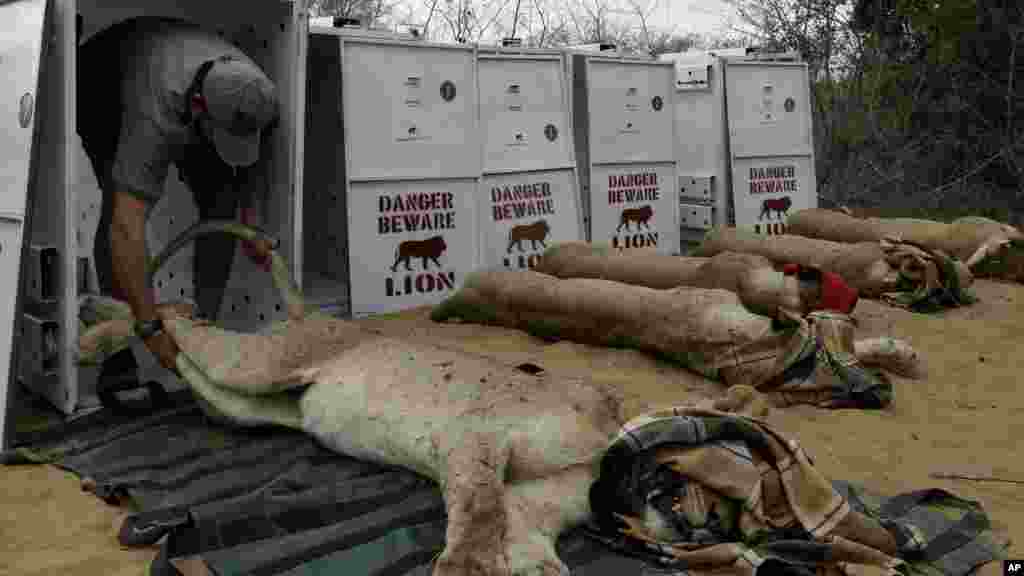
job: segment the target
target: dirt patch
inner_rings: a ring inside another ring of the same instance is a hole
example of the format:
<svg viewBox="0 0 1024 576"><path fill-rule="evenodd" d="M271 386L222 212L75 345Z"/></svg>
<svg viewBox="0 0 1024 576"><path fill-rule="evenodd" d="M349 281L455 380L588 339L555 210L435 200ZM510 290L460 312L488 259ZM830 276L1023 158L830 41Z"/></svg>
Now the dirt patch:
<svg viewBox="0 0 1024 576"><path fill-rule="evenodd" d="M79 575L141 576L148 573L148 567L156 553L156 549L122 550L117 541L117 531L127 510L108 506L90 494L83 493L78 480L71 474L50 466L0 467L4 489L0 504L0 574L24 576Z"/></svg>

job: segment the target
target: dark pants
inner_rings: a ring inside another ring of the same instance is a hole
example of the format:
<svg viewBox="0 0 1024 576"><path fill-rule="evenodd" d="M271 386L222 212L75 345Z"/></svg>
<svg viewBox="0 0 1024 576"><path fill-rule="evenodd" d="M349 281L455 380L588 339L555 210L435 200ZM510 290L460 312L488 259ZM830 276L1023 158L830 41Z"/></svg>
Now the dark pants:
<svg viewBox="0 0 1024 576"><path fill-rule="evenodd" d="M120 47L119 38L113 28L91 39L79 49L77 71L77 126L85 151L91 162L102 192L102 208L94 245L94 257L101 293L124 300L125 296L120 290L114 290L110 234L113 192L112 169L122 122ZM207 143L189 146L178 168L183 180L192 191L200 220L235 218L239 197L233 186L233 172ZM236 242L234 238L226 235L202 237L196 241L193 268L196 301L202 313L211 319L217 317L231 269Z"/></svg>

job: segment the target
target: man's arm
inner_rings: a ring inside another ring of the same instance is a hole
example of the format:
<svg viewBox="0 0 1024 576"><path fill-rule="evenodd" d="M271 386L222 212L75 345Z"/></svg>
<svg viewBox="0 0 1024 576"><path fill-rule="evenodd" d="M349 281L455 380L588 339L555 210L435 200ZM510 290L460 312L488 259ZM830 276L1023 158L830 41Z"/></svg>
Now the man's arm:
<svg viewBox="0 0 1024 576"><path fill-rule="evenodd" d="M146 221L148 204L157 202L162 195L170 160L166 137L151 119L126 113L121 122L125 129L120 138L113 168L112 220L110 232L112 267L114 283L130 305L136 319L144 321L155 319L155 296L147 278L148 254L146 239Z"/></svg>
<svg viewBox="0 0 1024 576"><path fill-rule="evenodd" d="M146 203L142 199L122 191L115 191L112 195L113 208L110 234L112 265L114 281L129 304L137 320L146 321L156 319L156 312L154 291L147 278L148 255L145 230L146 224Z"/></svg>
<svg viewBox="0 0 1024 576"><path fill-rule="evenodd" d="M110 237L113 279L116 289L129 304L136 320L148 321L157 319L154 291L147 274L148 254L146 239L146 221L148 205L157 201L162 194L170 159L167 138L149 118L126 115L121 124L126 128L119 139L117 155L114 162L112 178L114 189L110 199L112 203L111 210ZM159 332L143 341L147 347L167 370L176 370L177 346L166 332Z"/></svg>
<svg viewBox="0 0 1024 576"><path fill-rule="evenodd" d="M154 291L147 278L148 256L145 234L146 218L146 201L121 190L116 190L112 195L113 209L110 235L113 277L122 294L128 301L137 321L151 321L157 319ZM144 344L156 357L163 367L177 373L176 362L179 350L176 344L167 332L161 331L144 340Z"/></svg>

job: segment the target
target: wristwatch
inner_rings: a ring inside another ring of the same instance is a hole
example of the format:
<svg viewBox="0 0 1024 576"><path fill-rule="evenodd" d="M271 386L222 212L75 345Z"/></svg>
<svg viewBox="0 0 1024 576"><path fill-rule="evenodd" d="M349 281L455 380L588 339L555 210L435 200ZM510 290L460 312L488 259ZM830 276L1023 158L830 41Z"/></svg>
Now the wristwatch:
<svg viewBox="0 0 1024 576"><path fill-rule="evenodd" d="M160 318L146 321L136 321L134 324L134 331L141 340L145 341L163 331L163 324Z"/></svg>

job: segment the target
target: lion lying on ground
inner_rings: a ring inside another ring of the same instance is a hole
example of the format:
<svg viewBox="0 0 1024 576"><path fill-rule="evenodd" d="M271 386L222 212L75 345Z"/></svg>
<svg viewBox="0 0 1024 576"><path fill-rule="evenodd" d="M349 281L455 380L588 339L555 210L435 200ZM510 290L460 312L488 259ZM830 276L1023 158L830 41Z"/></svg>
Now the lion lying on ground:
<svg viewBox="0 0 1024 576"><path fill-rule="evenodd" d="M263 333L248 334L224 330L194 318L188 305L169 305L158 309L167 329L181 349L176 366L208 414L236 426L280 425L307 432L331 450L369 461L407 468L439 482L448 512L446 547L435 563L434 576L472 575L551 576L569 573L555 551L559 534L590 519L589 488L598 477L600 460L629 415L624 413L622 389L587 380L532 373L469 353L381 336L352 323L316 313L275 324ZM710 407L732 411L765 403L750 387L736 386ZM81 338L85 344L94 333L88 329Z"/></svg>
<svg viewBox="0 0 1024 576"><path fill-rule="evenodd" d="M204 409L214 419L241 426L279 425L307 432L331 450L364 460L407 468L439 482L448 512L446 547L435 562L434 576L474 575L549 576L568 574L554 547L560 533L587 520L590 514L588 495L606 448L626 420L621 393L615 388L581 379L535 374L464 352L380 336L354 324L317 313L275 324L263 333L250 334L224 330L193 317L190 306L177 304L157 308L166 328L181 349L176 366ZM85 331L80 342L88 350L90 340L115 338L113 332L131 333L108 322Z"/></svg>

